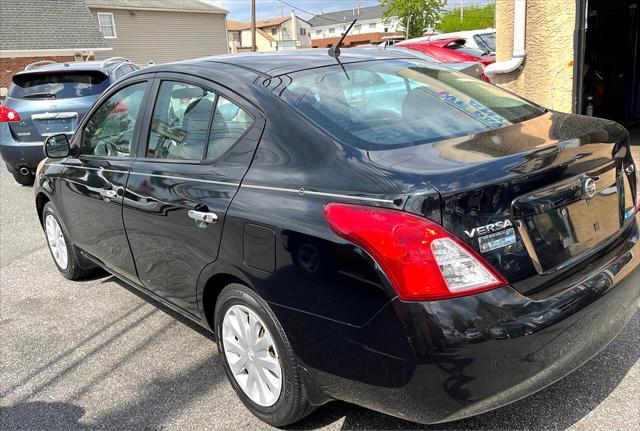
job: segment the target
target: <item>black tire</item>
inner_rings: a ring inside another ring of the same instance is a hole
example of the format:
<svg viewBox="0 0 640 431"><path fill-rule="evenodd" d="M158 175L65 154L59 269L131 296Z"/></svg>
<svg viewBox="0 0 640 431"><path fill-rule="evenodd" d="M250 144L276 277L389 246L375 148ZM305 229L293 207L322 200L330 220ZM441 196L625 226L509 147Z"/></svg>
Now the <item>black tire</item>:
<svg viewBox="0 0 640 431"><path fill-rule="evenodd" d="M15 181L24 186L32 186L34 183L35 178L34 176L30 174L26 175L22 175L21 173L17 172L16 173L12 173L13 177L14 177Z"/></svg>
<svg viewBox="0 0 640 431"><path fill-rule="evenodd" d="M308 403L304 384L299 374L298 364L290 344L279 322L267 303L249 288L241 284L234 283L225 287L219 295L215 309L214 322L216 338L219 352L228 378L236 393L248 409L258 418L272 426L281 427L297 422L312 412L315 408ZM276 403L269 407L260 406L252 401L244 392L237 383L227 362L222 341L222 323L226 312L232 305L242 305L248 308L260 317L270 332L280 356L283 378L282 390Z"/></svg>
<svg viewBox="0 0 640 431"><path fill-rule="evenodd" d="M77 280L83 278L92 273L94 269L86 269L86 262L83 268L80 262L84 262L76 249L70 241L66 230L56 210L52 204L49 202L44 205L42 216L43 224L43 229L45 232L45 238L47 241L47 245L55 265L64 277L71 280ZM68 261L66 268L62 268L58 263L54 257L46 235L46 220L49 215L56 220L62 231L67 251Z"/></svg>

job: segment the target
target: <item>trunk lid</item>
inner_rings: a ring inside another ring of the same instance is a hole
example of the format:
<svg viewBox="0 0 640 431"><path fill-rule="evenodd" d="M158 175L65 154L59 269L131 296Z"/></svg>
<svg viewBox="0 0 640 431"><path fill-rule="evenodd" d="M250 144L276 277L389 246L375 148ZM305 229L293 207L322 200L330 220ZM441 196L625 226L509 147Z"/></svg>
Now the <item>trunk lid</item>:
<svg viewBox="0 0 640 431"><path fill-rule="evenodd" d="M33 100L6 98L5 105L15 110L20 115L20 121L8 123L13 139L18 142L30 142L43 141L49 136L64 133L70 135L74 132L80 119L82 118L97 99L97 95L78 98L57 100Z"/></svg>
<svg viewBox="0 0 640 431"><path fill-rule="evenodd" d="M441 221L443 226L476 250L516 288L523 293L535 293L562 274L577 270L593 256L615 243L624 227L632 218L634 204L631 184L636 180L624 170L632 163L626 130L612 121L557 113L547 113L533 119L476 135L394 150L369 152L371 160L377 164L404 174L405 180L417 184L428 181L441 195Z"/></svg>

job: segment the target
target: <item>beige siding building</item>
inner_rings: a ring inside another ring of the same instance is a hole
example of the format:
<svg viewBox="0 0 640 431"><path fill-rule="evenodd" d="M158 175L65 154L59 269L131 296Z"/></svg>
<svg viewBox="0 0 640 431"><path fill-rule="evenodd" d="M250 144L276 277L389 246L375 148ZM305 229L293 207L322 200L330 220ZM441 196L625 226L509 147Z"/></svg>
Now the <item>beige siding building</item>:
<svg viewBox="0 0 640 431"><path fill-rule="evenodd" d="M87 4L105 38L107 46L113 48L111 52L95 54L98 60L112 56L126 57L136 64L145 65L150 62L163 63L228 53L226 22L227 11L197 0L87 0Z"/></svg>

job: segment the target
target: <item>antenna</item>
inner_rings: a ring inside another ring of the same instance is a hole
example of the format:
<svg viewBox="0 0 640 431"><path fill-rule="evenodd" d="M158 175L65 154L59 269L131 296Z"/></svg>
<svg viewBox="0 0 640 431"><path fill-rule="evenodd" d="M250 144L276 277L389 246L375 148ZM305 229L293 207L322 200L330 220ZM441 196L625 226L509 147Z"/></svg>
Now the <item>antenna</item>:
<svg viewBox="0 0 640 431"><path fill-rule="evenodd" d="M334 47L329 48L328 53L328 55L337 59L340 55L340 48L342 45L345 38L351 29L354 25L358 19L354 19L349 26L340 39Z"/></svg>

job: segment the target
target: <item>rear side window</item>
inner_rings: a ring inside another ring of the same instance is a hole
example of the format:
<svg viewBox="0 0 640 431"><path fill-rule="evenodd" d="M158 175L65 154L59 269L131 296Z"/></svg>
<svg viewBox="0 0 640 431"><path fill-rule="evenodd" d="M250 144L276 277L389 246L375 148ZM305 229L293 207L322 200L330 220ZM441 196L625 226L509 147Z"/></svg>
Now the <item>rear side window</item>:
<svg viewBox="0 0 640 431"><path fill-rule="evenodd" d="M217 103L210 136L206 158L209 160L215 160L228 150L253 124L253 120L248 113L238 106L223 97L220 96Z"/></svg>
<svg viewBox="0 0 640 431"><path fill-rule="evenodd" d="M233 146L253 123L252 118L241 108L223 97L208 89L193 84L170 81L162 81L154 109L147 152L147 158L201 161L202 159L215 160Z"/></svg>
<svg viewBox="0 0 640 431"><path fill-rule="evenodd" d="M203 160L204 153L215 104L215 93L199 86L179 82L165 81L161 84L154 110L147 153L147 158L194 160Z"/></svg>
<svg viewBox="0 0 640 431"><path fill-rule="evenodd" d="M435 64L416 59L375 61L344 65L344 70L338 65L302 71L290 74L291 82L282 95L283 100L298 110L329 133L345 143L365 150L379 150L409 146L477 133L503 127L529 119L542 114L544 110L494 86Z"/></svg>
<svg viewBox="0 0 640 431"><path fill-rule="evenodd" d="M109 83L108 77L102 73L98 72L84 72L46 73L20 74L13 77L13 83L10 88L7 96L12 98L21 99L65 99L99 95L108 87Z"/></svg>

